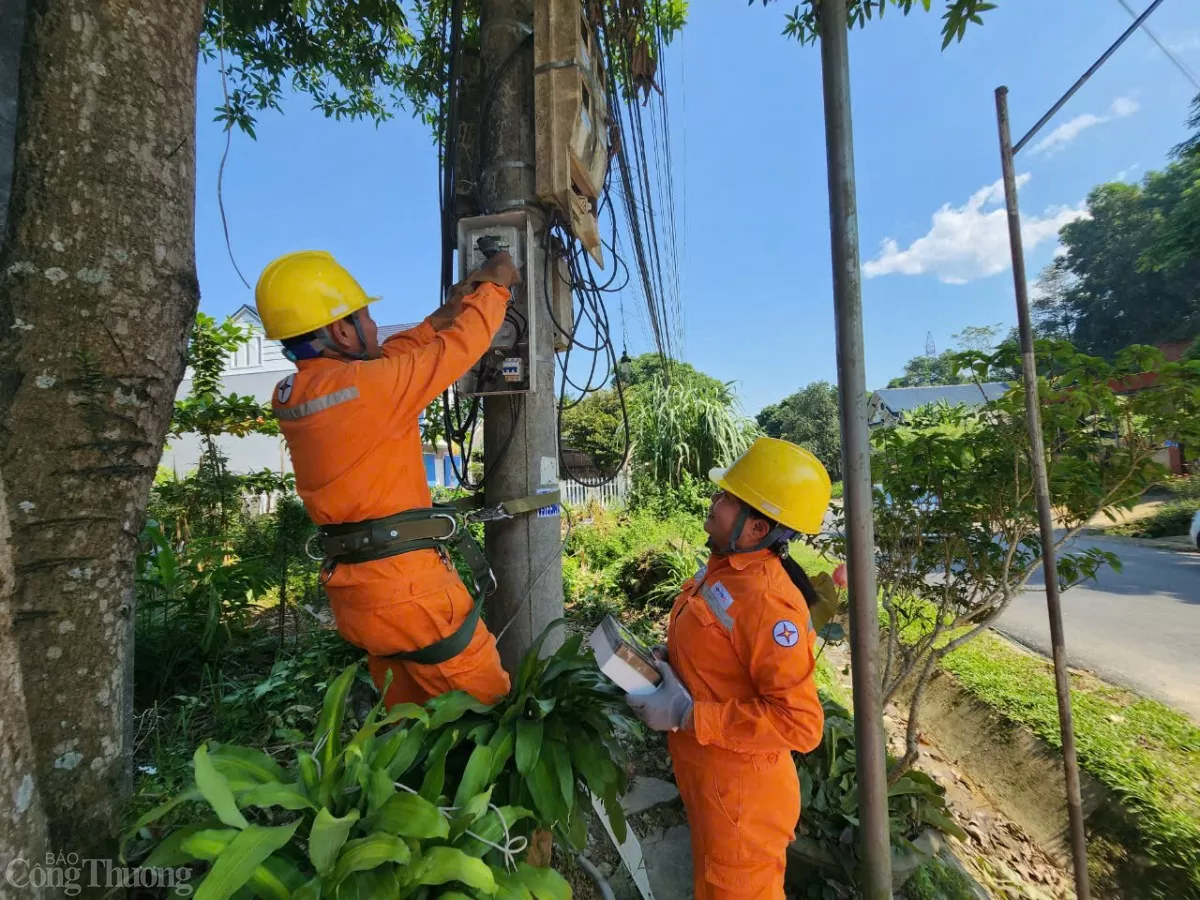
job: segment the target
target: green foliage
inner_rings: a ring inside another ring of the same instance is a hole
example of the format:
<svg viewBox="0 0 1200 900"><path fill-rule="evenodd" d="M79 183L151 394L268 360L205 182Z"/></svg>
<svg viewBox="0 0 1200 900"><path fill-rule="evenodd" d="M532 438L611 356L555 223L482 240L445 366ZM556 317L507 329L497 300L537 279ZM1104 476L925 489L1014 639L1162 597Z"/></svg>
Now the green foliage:
<svg viewBox="0 0 1200 900"><path fill-rule="evenodd" d="M825 720L822 742L818 749L802 757L798 765L802 796L801 819L804 834L817 841L837 860L847 881L857 887L861 876L857 777L854 724L850 713L836 701L827 698L823 701ZM944 797L945 791L933 779L921 772L912 769L888 787L889 831L893 847L914 852L912 842L925 827L932 827L961 839L966 836L951 819Z"/></svg>
<svg viewBox="0 0 1200 900"><path fill-rule="evenodd" d="M616 472L625 461L626 437L620 397L616 391L611 389L603 389L586 395L576 402L564 403L561 413L561 439L564 447L589 454L597 467L603 473Z"/></svg>
<svg viewBox="0 0 1200 900"><path fill-rule="evenodd" d="M253 137L256 114L266 109L279 109L285 87L311 96L315 107L331 118L369 119L379 123L391 117L395 108L404 107L441 132L439 103L449 75L443 35L451 5L445 0L415 0L410 4L391 0L356 0L350 3L310 0L262 4L251 0L207 0L201 54L208 60L218 59L222 46L225 51L229 100L217 109L216 120L238 127ZM688 10L685 0L649 4L644 26L659 30L666 42L683 26ZM464 4L463 53L468 58L479 57L479 3Z"/></svg>
<svg viewBox="0 0 1200 900"><path fill-rule="evenodd" d="M969 24L983 25L981 14L995 8L996 4L979 0L946 0L942 31L943 37L942 50L954 41L961 41ZM849 28L862 27L873 18L882 18L885 10L890 4L907 16L918 5L927 13L931 8L931 0L851 0L847 3ZM816 42L820 32L818 5L814 0L803 0L791 13L787 13L784 34L805 44ZM763 0L764 6L771 0Z"/></svg>
<svg viewBox="0 0 1200 900"><path fill-rule="evenodd" d="M1141 538L1162 538L1189 534L1192 520L1200 505L1197 500L1183 500L1166 503L1148 517L1112 528L1109 532Z"/></svg>
<svg viewBox="0 0 1200 900"><path fill-rule="evenodd" d="M1034 304L1035 321L1039 335L1069 339L1083 351L1110 359L1131 344L1155 344L1194 336L1200 332L1200 311L1195 302L1196 287L1200 284L1200 257L1186 258L1180 251L1164 249L1164 220L1178 204L1185 188L1177 162L1162 173L1149 173L1142 186L1119 183L1103 184L1093 189L1087 199L1088 216L1065 225L1059 235L1066 251L1041 274Z"/></svg>
<svg viewBox="0 0 1200 900"><path fill-rule="evenodd" d="M826 381L812 382L800 391L785 398L777 404L765 407L757 416L757 423L765 435L794 442L811 451L822 463L834 481L841 479L841 436L837 388Z"/></svg>
<svg viewBox="0 0 1200 900"><path fill-rule="evenodd" d="M1098 896L1183 897L1200 896L1200 729L1183 714L1085 675L1072 672L1072 702L1079 767L1116 794L1131 815L1119 827L1133 830L1116 836L1126 860L1116 862L1125 869L1109 876L1119 883L1097 885ZM941 663L968 691L1011 720L1027 726L1054 748L1061 746L1053 668L1046 659L1017 650L1000 639L989 635L947 656Z"/></svg>
<svg viewBox="0 0 1200 900"><path fill-rule="evenodd" d="M540 900L570 898L570 889L560 877L515 862L514 830L519 838L531 816L527 810L493 803L493 773L502 770L491 758L498 745L477 729L470 734L475 746L472 757L486 760L485 767L467 767L453 792L454 806L444 806L446 750L466 736L459 723L477 704L452 693L424 709L404 704L386 712L381 701L347 741L343 732L348 696L358 665L348 666L329 687L310 745L296 748L292 765L282 764L258 749L206 742L194 751L194 786L139 818L129 836L156 845L144 864L177 867L189 863L213 863L192 885L202 897L297 897L384 896L423 896L423 887L455 884L468 896L492 896L502 889L529 891ZM155 842L148 828L184 803L194 803L197 818ZM424 767L421 791L408 785L420 771Z"/></svg>
<svg viewBox="0 0 1200 900"><path fill-rule="evenodd" d="M971 880L959 870L951 867L939 859L935 859L920 867L904 885L904 895L910 900L972 900L976 897Z"/></svg>
<svg viewBox="0 0 1200 900"><path fill-rule="evenodd" d="M942 655L976 637L1004 611L1040 564L1042 557L1021 386L975 410L934 407L912 413L905 428L877 429L872 435L876 557L887 631L882 683L889 700L907 683L923 684ZM1168 439L1194 445L1200 437L1200 364L1166 363L1155 349L1134 347L1120 354L1115 364L1081 354L1065 342L1037 342L1046 462L1055 514L1063 530L1059 547L1102 510L1126 507L1168 474L1153 458ZM1115 554L1092 548L1058 555L1061 589L1091 578L1104 565L1120 567ZM1016 364L1017 348L1007 345L994 353L963 353L956 361L976 378L987 381L994 366L1010 367ZM1123 380L1153 377L1148 388L1127 395L1115 392ZM918 753L915 726L909 729L909 750L900 768L912 764ZM916 722L921 691L916 690L908 719ZM834 554L844 556L844 541L835 528Z"/></svg>
<svg viewBox="0 0 1200 900"><path fill-rule="evenodd" d="M903 375L888 382L888 388L899 388L962 384L966 380L957 365L957 351L948 350L937 356L918 355L905 363Z"/></svg>

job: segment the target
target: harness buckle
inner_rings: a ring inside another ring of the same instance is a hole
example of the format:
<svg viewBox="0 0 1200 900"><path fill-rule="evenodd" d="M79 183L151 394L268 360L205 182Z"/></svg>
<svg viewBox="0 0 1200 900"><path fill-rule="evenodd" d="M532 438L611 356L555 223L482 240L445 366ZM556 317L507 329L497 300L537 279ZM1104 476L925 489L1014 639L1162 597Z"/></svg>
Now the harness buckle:
<svg viewBox="0 0 1200 900"><path fill-rule="evenodd" d="M460 526L458 517L451 513L436 512L431 515L431 518L439 519L443 519L449 522L451 526L451 530L448 536L435 539L441 542L446 542L454 540L458 535Z"/></svg>
<svg viewBox="0 0 1200 900"><path fill-rule="evenodd" d="M471 513L465 517L472 521L483 522L492 522L512 519L515 517L506 511L501 504L495 507L482 509Z"/></svg>

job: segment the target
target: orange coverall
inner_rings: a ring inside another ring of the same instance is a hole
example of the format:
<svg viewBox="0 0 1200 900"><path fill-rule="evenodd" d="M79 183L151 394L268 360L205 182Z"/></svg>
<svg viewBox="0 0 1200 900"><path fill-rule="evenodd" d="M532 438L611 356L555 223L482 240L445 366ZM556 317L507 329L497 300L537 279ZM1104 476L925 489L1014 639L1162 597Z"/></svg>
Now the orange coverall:
<svg viewBox="0 0 1200 900"><path fill-rule="evenodd" d="M272 400L291 455L298 493L313 521L319 525L356 522L432 505L423 462L418 417L427 405L481 358L504 319L509 291L486 282L462 300L463 308L449 327L437 332L428 320L385 341L382 359L350 362L325 358L298 361L298 372L281 381ZM453 633L475 604L450 562L432 548L367 562L336 565L326 588L341 636L367 653L372 678L382 691L387 670L394 676L384 700L389 707L400 702L420 703L450 690L463 690L489 704L507 693L511 683L501 664L494 637L480 620L465 651L442 664L428 665L382 659L393 653L417 650Z"/></svg>
<svg viewBox="0 0 1200 900"><path fill-rule="evenodd" d="M800 815L800 787L791 751L809 752L821 742L824 717L813 676L815 635L810 626L807 605L771 550L713 559L685 584L672 609L668 635L669 662L694 699L694 729L669 733L668 744L691 831L696 900L724 900L728 898L767 898L783 900L786 852Z"/></svg>

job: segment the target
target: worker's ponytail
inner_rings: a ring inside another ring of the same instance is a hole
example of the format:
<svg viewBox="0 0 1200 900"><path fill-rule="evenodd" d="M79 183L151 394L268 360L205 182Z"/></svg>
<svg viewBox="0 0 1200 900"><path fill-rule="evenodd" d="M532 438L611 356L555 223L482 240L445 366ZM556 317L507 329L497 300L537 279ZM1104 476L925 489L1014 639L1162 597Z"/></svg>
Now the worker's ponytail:
<svg viewBox="0 0 1200 900"><path fill-rule="evenodd" d="M802 594L808 607L813 607L820 602L821 598L804 570L795 560L791 558L788 549L789 543L787 539L782 539L771 548L779 558L784 569L792 582Z"/></svg>

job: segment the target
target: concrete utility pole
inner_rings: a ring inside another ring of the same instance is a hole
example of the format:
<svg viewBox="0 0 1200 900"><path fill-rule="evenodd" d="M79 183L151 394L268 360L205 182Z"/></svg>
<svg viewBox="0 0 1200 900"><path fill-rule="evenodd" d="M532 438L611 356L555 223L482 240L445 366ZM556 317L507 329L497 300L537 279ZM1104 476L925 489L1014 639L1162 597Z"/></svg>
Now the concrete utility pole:
<svg viewBox="0 0 1200 900"><path fill-rule="evenodd" d="M545 227L544 214L536 202L533 55L533 0L481 0L480 16L483 106L480 194L485 214L524 209L531 215L539 248L530 247L520 290L541 291L542 256L539 243ZM484 404L485 502L489 507L506 500L532 495L542 488L558 488L558 462L553 323L545 312L545 298L537 297L532 353L536 358L533 389L527 395L486 397ZM486 551L498 583L487 610L489 624L495 631L513 623L499 645L505 666L511 671L545 625L563 615L560 517L532 515L486 525ZM545 648L552 649L561 643L561 635L551 635Z"/></svg>

